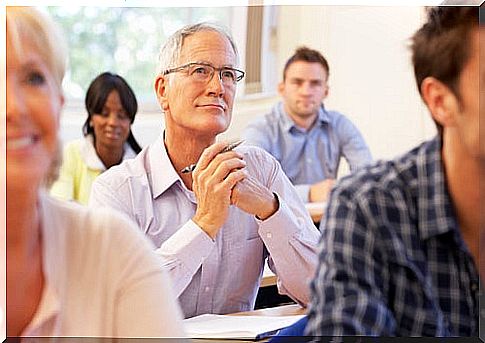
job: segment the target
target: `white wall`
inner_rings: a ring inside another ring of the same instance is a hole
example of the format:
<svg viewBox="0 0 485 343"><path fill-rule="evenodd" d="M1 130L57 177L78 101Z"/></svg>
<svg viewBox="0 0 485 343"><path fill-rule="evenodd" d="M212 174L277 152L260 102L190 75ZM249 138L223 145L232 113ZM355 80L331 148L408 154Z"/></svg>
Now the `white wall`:
<svg viewBox="0 0 485 343"><path fill-rule="evenodd" d="M282 6L280 10L279 55L279 69L282 69L286 60L298 46L305 45L320 50L328 60L330 67L330 93L325 102L327 108L340 111L348 116L360 129L367 141L375 158L390 158L401 152L405 151L435 134L434 125L417 92L408 48L409 38L421 25L423 18L422 7L321 6Z"/></svg>
<svg viewBox="0 0 485 343"><path fill-rule="evenodd" d="M375 158L390 158L407 150L435 134L435 128L417 92L408 49L408 39L421 24L423 17L422 7L289 6L280 6L277 11L279 15L278 19L276 51L277 60L278 80L281 80L281 71L286 60L298 46L305 45L320 50L326 57L330 65L330 94L325 103L327 108L338 110L345 114L359 127L368 143ZM271 96L238 98L235 105L231 127L222 137L227 138L239 137L241 131L250 120L267 112L279 97ZM136 137L143 146L152 141L159 133L163 124L163 116L153 104L139 113L135 122L133 130ZM81 126L85 118L83 108L70 107L66 109L61 124L61 135L64 141L81 136Z"/></svg>

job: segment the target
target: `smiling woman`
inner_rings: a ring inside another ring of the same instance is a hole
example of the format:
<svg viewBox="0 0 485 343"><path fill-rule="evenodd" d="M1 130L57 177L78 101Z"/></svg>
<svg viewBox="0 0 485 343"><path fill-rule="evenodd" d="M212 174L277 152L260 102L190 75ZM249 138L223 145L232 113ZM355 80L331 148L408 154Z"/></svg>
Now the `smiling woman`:
<svg viewBox="0 0 485 343"><path fill-rule="evenodd" d="M58 144L58 122L64 100L61 87L66 61L62 36L50 19L31 7L6 7L6 143L7 209L6 213L7 299L7 337L40 337L62 336L115 337L181 337L183 333L180 322L180 311L174 299L168 277L160 266L160 261L152 252L152 247L132 224L116 213L108 210L89 210L75 204L56 200L48 196L44 190L46 179L54 171Z"/></svg>
<svg viewBox="0 0 485 343"><path fill-rule="evenodd" d="M107 169L126 159L135 157L141 149L131 131L131 125L134 121L138 106L135 95L128 83L119 75L106 72L96 77L91 83L86 94L85 104L88 115L83 127L84 138L68 143L64 149L63 162L58 180L52 185L51 194L63 200L73 200L85 205L88 203L92 183L97 176Z"/></svg>

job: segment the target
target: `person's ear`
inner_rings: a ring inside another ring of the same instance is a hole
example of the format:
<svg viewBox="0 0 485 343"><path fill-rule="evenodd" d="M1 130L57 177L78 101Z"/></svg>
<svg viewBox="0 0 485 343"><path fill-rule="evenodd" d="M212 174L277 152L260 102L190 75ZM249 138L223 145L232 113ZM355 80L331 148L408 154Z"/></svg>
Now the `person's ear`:
<svg viewBox="0 0 485 343"><path fill-rule="evenodd" d="M283 96L284 94L285 85L284 81L281 81L278 85L278 92L280 96Z"/></svg>
<svg viewBox="0 0 485 343"><path fill-rule="evenodd" d="M154 86L158 101L163 111L165 111L169 109L167 94L168 94L167 90L169 81L169 77L168 76L158 75L155 81L155 85Z"/></svg>
<svg viewBox="0 0 485 343"><path fill-rule="evenodd" d="M327 97L329 93L329 87L325 82L324 88L324 92L323 99L327 98Z"/></svg>
<svg viewBox="0 0 485 343"><path fill-rule="evenodd" d="M459 109L459 104L457 98L450 88L440 81L433 77L426 77L421 84L421 94L434 120L439 123L443 127L447 127L454 126L456 118L455 117Z"/></svg>

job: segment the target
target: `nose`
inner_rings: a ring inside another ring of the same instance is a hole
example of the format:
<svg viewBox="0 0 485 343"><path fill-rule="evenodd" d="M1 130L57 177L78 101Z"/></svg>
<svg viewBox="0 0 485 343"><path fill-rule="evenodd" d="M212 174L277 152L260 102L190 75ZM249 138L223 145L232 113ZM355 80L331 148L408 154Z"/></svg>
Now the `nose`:
<svg viewBox="0 0 485 343"><path fill-rule="evenodd" d="M117 126L119 122L119 121L118 117L116 113L110 113L109 117L108 118L108 125L113 126Z"/></svg>
<svg viewBox="0 0 485 343"><path fill-rule="evenodd" d="M11 79L7 74L6 91L6 114L7 122L10 122L21 117L21 116L25 114L26 109L24 96L23 93L19 90L19 86L16 81Z"/></svg>
<svg viewBox="0 0 485 343"><path fill-rule="evenodd" d="M302 95L310 95L311 93L311 87L309 83L308 82L304 82L300 87L300 91Z"/></svg>
<svg viewBox="0 0 485 343"><path fill-rule="evenodd" d="M225 88L221 78L220 71L215 70L214 73L207 86L207 90L209 95L211 96L222 97L225 93Z"/></svg>

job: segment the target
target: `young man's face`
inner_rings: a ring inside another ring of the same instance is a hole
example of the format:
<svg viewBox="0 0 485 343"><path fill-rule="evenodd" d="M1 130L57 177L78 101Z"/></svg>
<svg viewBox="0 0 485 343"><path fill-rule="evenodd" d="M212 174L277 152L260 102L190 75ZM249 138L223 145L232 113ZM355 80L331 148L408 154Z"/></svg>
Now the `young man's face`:
<svg viewBox="0 0 485 343"><path fill-rule="evenodd" d="M479 79L483 77L483 67L480 72L479 62L480 58L479 49L479 30L475 29L471 34L470 46L471 52L469 60L465 65L460 75L458 87L460 95L460 101L459 112L456 116L456 127L465 147L471 156L483 159L485 158L485 149L480 147L479 140L479 102Z"/></svg>
<svg viewBox="0 0 485 343"><path fill-rule="evenodd" d="M320 63L313 63L302 61L296 61L289 66L286 72L285 79L279 86L279 90L280 94L283 98L286 112L293 118L297 117L303 119L316 115L320 105L328 93L327 80L327 72Z"/></svg>

